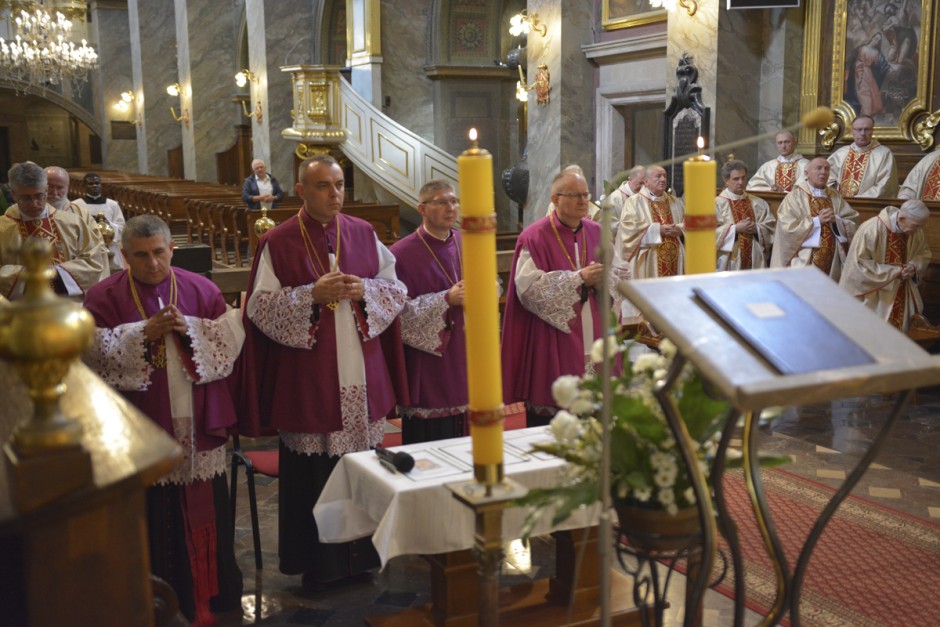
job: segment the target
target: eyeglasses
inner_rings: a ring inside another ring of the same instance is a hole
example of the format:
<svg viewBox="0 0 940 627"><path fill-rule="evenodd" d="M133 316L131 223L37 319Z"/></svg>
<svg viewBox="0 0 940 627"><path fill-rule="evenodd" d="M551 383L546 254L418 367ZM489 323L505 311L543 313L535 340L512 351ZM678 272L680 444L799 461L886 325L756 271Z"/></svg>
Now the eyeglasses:
<svg viewBox="0 0 940 627"><path fill-rule="evenodd" d="M25 204L34 203L44 203L48 195L44 192L42 193L34 194L30 195L16 194L15 198L18 203L21 202Z"/></svg>
<svg viewBox="0 0 940 627"><path fill-rule="evenodd" d="M591 200L592 195L589 191L585 193L557 193L556 195L558 196L577 199L582 200Z"/></svg>
<svg viewBox="0 0 940 627"><path fill-rule="evenodd" d="M460 201L457 197L452 199L438 199L426 201L422 204L429 204L437 206L443 206L447 205L456 207L460 205Z"/></svg>

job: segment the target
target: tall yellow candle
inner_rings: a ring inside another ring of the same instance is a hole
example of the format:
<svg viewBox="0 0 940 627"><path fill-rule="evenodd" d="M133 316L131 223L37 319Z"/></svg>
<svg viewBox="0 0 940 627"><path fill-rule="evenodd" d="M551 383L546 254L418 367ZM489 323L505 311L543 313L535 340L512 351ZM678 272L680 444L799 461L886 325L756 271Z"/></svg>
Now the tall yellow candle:
<svg viewBox="0 0 940 627"><path fill-rule="evenodd" d="M499 335L496 252L496 217L494 207L493 167L491 153L478 147L475 128L470 130L471 147L457 158L458 179L461 201L462 255L463 278L465 285L464 312L466 336L470 427L475 475L478 481L490 486L502 480L503 444L502 388Z"/></svg>
<svg viewBox="0 0 940 627"><path fill-rule="evenodd" d="M685 274L696 274L714 272L716 268L716 255L715 230L717 223L715 204L716 190L716 162L706 155L701 154L688 160L684 163L685 225ZM699 149L704 148L704 140L699 137Z"/></svg>

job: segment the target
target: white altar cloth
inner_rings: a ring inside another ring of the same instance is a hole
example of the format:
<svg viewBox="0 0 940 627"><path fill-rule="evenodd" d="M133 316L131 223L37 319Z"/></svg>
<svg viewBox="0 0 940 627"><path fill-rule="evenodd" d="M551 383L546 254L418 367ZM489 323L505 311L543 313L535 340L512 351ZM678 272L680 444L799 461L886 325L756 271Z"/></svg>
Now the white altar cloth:
<svg viewBox="0 0 940 627"><path fill-rule="evenodd" d="M437 554L473 548L474 518L472 510L457 500L444 484L472 479L469 437L395 447L392 451L406 451L416 458L419 466L407 476L387 470L372 450L344 455L334 469L314 508L321 542L343 542L370 535L384 566L393 557L406 554ZM525 455L531 441L552 439L545 426L505 432L504 473L528 488L556 485L563 461L546 455ZM558 527L552 528L547 514L532 534L541 535L551 531L594 526L598 519L600 504L577 512ZM504 512L503 537L507 541L517 538L526 512L523 508L509 508Z"/></svg>

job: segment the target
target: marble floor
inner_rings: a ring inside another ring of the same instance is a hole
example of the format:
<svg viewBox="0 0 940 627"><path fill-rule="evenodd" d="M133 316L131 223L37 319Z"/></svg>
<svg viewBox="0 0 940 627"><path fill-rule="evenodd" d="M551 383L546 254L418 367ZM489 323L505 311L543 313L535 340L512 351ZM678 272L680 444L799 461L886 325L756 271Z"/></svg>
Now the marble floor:
<svg viewBox="0 0 940 627"><path fill-rule="evenodd" d="M335 588L311 592L303 590L299 576L284 576L277 571L277 480L264 477L256 478L262 531L263 569L255 571L244 472L240 476L236 525L236 552L245 580L242 618L228 616L219 625L259 624L273 626L307 625L328 627L363 624L365 617L392 613L408 607L422 606L430 602L429 568L422 558L409 556L394 558L385 569L360 580ZM818 406L788 409L759 431L760 449L791 455L792 462L787 469L837 488L881 427L894 399L879 396L851 399ZM896 425L873 465L853 493L921 518L940 523L940 389L920 393ZM533 542L531 555L510 553L503 567L503 581L508 584L552 575L552 540L540 539ZM721 626L732 624L732 602L717 592L708 591L705 598L704 625ZM666 625L681 625L683 580L672 584L671 605L666 617ZM273 446L274 440L243 441L243 446ZM746 624L756 625L761 617L748 611Z"/></svg>

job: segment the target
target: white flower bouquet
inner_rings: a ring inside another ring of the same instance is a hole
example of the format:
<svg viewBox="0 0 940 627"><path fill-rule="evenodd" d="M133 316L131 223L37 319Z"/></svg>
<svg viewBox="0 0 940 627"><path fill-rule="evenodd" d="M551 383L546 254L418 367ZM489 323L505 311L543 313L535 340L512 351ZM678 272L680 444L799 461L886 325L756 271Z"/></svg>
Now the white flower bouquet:
<svg viewBox="0 0 940 627"><path fill-rule="evenodd" d="M612 496L651 509L662 509L672 514L695 504L694 492L679 449L653 391L656 384L665 377L676 353L675 345L664 339L658 353L642 354L633 365L624 356L621 373L612 379L611 462L610 468ZM523 529L525 536L548 510L554 509L553 525L562 522L575 510L600 500L600 471L603 432L600 417L602 398L600 375L594 374L582 377L562 376L552 386L553 395L561 410L549 424L555 442L534 445L534 449L567 460L559 485L549 488L534 489L516 503L531 508ZM672 391L673 396L697 454L701 469L707 475L730 411L729 404L707 395L702 377L690 366L686 366ZM608 355L624 353L626 346L611 336L608 340ZM598 339L591 354L596 364L603 360L603 341Z"/></svg>

